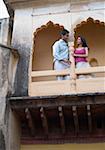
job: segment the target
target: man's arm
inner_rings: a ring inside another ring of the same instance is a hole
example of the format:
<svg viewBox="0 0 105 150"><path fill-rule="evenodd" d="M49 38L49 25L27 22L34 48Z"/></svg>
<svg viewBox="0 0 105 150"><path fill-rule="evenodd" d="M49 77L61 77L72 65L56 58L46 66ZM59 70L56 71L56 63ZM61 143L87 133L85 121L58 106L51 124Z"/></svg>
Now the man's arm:
<svg viewBox="0 0 105 150"><path fill-rule="evenodd" d="M61 59L59 55L59 43L57 41L53 46L53 57L58 60L62 60Z"/></svg>

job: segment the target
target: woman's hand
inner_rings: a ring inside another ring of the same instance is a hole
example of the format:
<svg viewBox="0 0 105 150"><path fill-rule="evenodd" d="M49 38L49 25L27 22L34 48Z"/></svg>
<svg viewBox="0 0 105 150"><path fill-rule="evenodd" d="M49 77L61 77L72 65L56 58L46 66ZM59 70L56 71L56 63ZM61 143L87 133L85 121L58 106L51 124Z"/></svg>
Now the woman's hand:
<svg viewBox="0 0 105 150"><path fill-rule="evenodd" d="M74 51L71 51L70 54L72 56L74 56Z"/></svg>

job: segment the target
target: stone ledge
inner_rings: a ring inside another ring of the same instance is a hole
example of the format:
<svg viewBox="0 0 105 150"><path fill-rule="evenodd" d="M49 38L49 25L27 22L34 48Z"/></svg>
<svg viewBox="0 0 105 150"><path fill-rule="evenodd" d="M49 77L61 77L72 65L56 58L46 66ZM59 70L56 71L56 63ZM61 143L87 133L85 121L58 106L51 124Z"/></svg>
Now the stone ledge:
<svg viewBox="0 0 105 150"><path fill-rule="evenodd" d="M0 43L0 47L5 48L10 50L14 56L19 57L19 55L18 50L10 46L6 45Z"/></svg>

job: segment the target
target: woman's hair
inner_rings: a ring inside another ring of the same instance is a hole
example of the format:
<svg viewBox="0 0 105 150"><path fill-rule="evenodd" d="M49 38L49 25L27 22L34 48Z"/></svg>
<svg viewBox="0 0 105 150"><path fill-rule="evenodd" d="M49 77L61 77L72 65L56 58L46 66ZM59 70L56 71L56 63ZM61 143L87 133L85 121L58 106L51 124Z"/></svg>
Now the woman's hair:
<svg viewBox="0 0 105 150"><path fill-rule="evenodd" d="M78 37L82 38L81 39L82 45L84 47L88 47L87 43L86 42L85 38L81 37L83 36L79 36L77 37L78 40Z"/></svg>

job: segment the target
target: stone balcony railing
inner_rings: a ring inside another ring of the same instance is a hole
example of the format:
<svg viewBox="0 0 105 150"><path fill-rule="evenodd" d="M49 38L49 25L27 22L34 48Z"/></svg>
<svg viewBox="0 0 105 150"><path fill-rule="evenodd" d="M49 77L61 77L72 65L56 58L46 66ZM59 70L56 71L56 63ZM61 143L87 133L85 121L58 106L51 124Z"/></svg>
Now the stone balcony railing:
<svg viewBox="0 0 105 150"><path fill-rule="evenodd" d="M105 66L92 67L80 69L76 69L74 64L73 62L70 68L71 69L68 69L60 71L53 70L41 71L31 71L29 75L29 96L41 96L62 95L79 94L96 93L104 93L105 91ZM59 75L70 75L71 77L71 79L69 80L65 80L57 81L56 76L58 76ZM85 75L87 78L80 79L79 80L78 75ZM54 77L54 76L56 77L51 80L48 80L49 77ZM44 79L44 77L45 77L47 78ZM41 78L43 78L43 79L42 81ZM39 78L38 80L36 79Z"/></svg>

